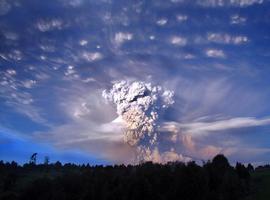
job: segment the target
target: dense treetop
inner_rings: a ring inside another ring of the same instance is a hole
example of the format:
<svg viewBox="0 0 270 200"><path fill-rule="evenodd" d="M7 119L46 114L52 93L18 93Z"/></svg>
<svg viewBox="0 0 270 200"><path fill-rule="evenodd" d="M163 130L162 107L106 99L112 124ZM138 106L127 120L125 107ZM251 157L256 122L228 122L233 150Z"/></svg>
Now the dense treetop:
<svg viewBox="0 0 270 200"><path fill-rule="evenodd" d="M133 166L132 165L98 166L67 164L62 165L59 161L53 164L49 164L49 159L46 157L44 164L36 164L33 162L20 166L15 162L8 163L0 162L0 199L43 200L47 199L58 200L64 199L71 200L84 200L113 199L117 200L126 199L130 200L141 199L157 200L162 199L169 199L198 200L202 199L209 200L233 200L242 199L249 194L250 176L248 168L238 162L235 167L230 166L227 158L222 155L217 155L214 159L200 166L193 162L186 163L178 162L167 163L165 165L148 162Z"/></svg>

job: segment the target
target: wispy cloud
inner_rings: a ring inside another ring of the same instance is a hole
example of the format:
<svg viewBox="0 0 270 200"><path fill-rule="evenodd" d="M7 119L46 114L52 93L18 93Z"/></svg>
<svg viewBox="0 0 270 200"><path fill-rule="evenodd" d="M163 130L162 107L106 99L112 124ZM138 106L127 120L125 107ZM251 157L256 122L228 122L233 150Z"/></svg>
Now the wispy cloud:
<svg viewBox="0 0 270 200"><path fill-rule="evenodd" d="M270 125L270 118L262 119L258 119L250 117L248 118L233 118L229 119L210 122L196 122L190 123L184 124L186 123L168 122L163 125L162 130L166 130L174 132L180 132L184 133L191 134L194 136L199 136L212 133L215 132L233 129L239 129L241 128L252 127Z"/></svg>
<svg viewBox="0 0 270 200"><path fill-rule="evenodd" d="M250 6L254 4L261 4L265 1L263 0L197 0L197 3L202 6L211 7L219 7L228 6L243 7Z"/></svg>
<svg viewBox="0 0 270 200"><path fill-rule="evenodd" d="M246 36L232 36L228 34L214 33L208 33L207 38L208 41L217 43L226 44L231 44L238 45L243 44L248 42L248 37Z"/></svg>
<svg viewBox="0 0 270 200"><path fill-rule="evenodd" d="M30 89L38 82L35 80L20 80L17 76L17 71L13 69L8 69L5 71L0 72L1 77L0 80L0 98L4 101L6 106L8 106L13 109L20 113L24 114L32 120L37 122L46 124L46 120L40 115L40 109L36 107L33 105L34 101L33 97L29 91L25 91L24 89Z"/></svg>
<svg viewBox="0 0 270 200"><path fill-rule="evenodd" d="M0 15L5 15L10 11L12 7L11 4L7 1L6 0L2 0L0 3Z"/></svg>

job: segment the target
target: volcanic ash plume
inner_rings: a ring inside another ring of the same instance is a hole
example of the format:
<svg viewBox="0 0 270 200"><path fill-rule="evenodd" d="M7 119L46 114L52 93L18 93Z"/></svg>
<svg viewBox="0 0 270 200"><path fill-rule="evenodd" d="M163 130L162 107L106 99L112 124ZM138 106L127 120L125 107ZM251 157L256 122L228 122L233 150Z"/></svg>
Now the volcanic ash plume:
<svg viewBox="0 0 270 200"><path fill-rule="evenodd" d="M174 103L173 98L174 93L172 91L166 90L159 86L153 86L149 83L141 82L135 82L121 81L114 84L111 90L107 91L103 91L103 97L108 100L116 104L117 108L117 113L119 117L125 124L124 141L133 146L138 145L142 148L155 145L157 142L158 133L157 132L158 125L161 112L165 109L170 105Z"/></svg>

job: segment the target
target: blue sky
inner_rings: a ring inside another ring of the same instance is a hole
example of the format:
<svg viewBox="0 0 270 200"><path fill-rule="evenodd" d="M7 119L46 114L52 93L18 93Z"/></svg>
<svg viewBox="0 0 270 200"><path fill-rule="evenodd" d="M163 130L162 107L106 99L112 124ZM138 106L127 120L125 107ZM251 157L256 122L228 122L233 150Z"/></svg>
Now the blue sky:
<svg viewBox="0 0 270 200"><path fill-rule="evenodd" d="M232 161L251 162L257 164L270 162L270 108L269 104L270 94L269 86L270 62L270 2L266 0L136 0L57 0L53 1L15 0L1 0L0 7L0 159L25 162L34 151L39 153L41 162L46 154L53 160L82 163L87 161L93 164L130 162L129 157L135 152L121 140L122 131L112 126L112 122L117 116L115 105L106 102L102 96L102 90L111 88L114 81L128 80L148 82L174 91L174 103L162 116L164 124L172 133L163 133L165 139L160 141L160 153L165 149L171 149L179 155L197 160L208 159L218 153L224 153ZM173 141L166 140L168 134L172 135Z"/></svg>

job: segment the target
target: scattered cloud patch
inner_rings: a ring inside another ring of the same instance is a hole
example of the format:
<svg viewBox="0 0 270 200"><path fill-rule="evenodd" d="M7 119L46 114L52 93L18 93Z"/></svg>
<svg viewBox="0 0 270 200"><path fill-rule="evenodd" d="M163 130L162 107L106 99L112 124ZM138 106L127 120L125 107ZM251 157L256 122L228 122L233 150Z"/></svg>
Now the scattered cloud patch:
<svg viewBox="0 0 270 200"><path fill-rule="evenodd" d="M184 57L184 59L194 59L196 57L192 54L185 54Z"/></svg>
<svg viewBox="0 0 270 200"><path fill-rule="evenodd" d="M155 40L156 37L154 35L150 35L152 36L149 36L150 41L151 40Z"/></svg>
<svg viewBox="0 0 270 200"><path fill-rule="evenodd" d="M82 82L87 83L91 82L95 82L96 80L94 78L90 77L87 78L82 80Z"/></svg>
<svg viewBox="0 0 270 200"><path fill-rule="evenodd" d="M1 0L0 3L0 17L2 15L6 15L11 9L12 7L10 3L6 0Z"/></svg>
<svg viewBox="0 0 270 200"><path fill-rule="evenodd" d="M199 5L207 7L221 7L226 6L241 7L245 7L250 6L256 4L261 4L265 1L263 0L197 0L198 5Z"/></svg>
<svg viewBox="0 0 270 200"><path fill-rule="evenodd" d="M8 32L3 32L3 36L4 35L6 39L11 40L18 40L19 38L18 34L17 34L13 32L7 31Z"/></svg>
<svg viewBox="0 0 270 200"><path fill-rule="evenodd" d="M45 20L41 19L43 20L39 20L36 24L36 27L39 31L44 32L55 30L61 30L63 27L63 21L59 19Z"/></svg>
<svg viewBox="0 0 270 200"><path fill-rule="evenodd" d="M128 32L119 32L115 34L114 41L117 46L121 46L124 42L129 41L133 39L133 34Z"/></svg>
<svg viewBox="0 0 270 200"><path fill-rule="evenodd" d="M64 3L69 6L74 7L78 7L82 5L84 1L85 0L63 0L63 4Z"/></svg>
<svg viewBox="0 0 270 200"><path fill-rule="evenodd" d="M217 43L226 44L232 44L236 45L243 44L248 42L248 40L247 36L232 36L228 34L216 33L208 33L207 38L208 41Z"/></svg>
<svg viewBox="0 0 270 200"><path fill-rule="evenodd" d="M102 59L103 57L103 55L101 53L97 52L85 52L81 54L83 55L82 56L86 61L91 62L97 61Z"/></svg>
<svg viewBox="0 0 270 200"><path fill-rule="evenodd" d="M64 73L65 76L64 79L65 80L71 81L75 80L79 80L80 78L80 76L75 67L71 65L67 66L67 67Z"/></svg>
<svg viewBox="0 0 270 200"><path fill-rule="evenodd" d="M74 66L68 66L66 71L65 74L67 76L71 75L75 73L76 73L76 72L74 68Z"/></svg>
<svg viewBox="0 0 270 200"><path fill-rule="evenodd" d="M52 45L46 45L48 44L44 45L41 45L39 46L41 50L43 50L45 52L54 52L56 48Z"/></svg>
<svg viewBox="0 0 270 200"><path fill-rule="evenodd" d="M23 55L21 51L16 49L14 50L13 50L8 54L8 58L15 61L19 61L23 59Z"/></svg>
<svg viewBox="0 0 270 200"><path fill-rule="evenodd" d="M242 25L246 23L247 20L248 19L237 14L236 15L232 15L230 18L230 23L233 24L237 24Z"/></svg>
<svg viewBox="0 0 270 200"><path fill-rule="evenodd" d="M224 52L222 51L224 50L216 49L207 49L205 53L207 57L216 58L225 58L226 56Z"/></svg>
<svg viewBox="0 0 270 200"><path fill-rule="evenodd" d="M199 0L197 1L198 5L209 7L213 7L224 6L226 2L226 0Z"/></svg>
<svg viewBox="0 0 270 200"><path fill-rule="evenodd" d="M13 69L8 69L6 70L7 74L8 74L12 76L17 74L17 72Z"/></svg>
<svg viewBox="0 0 270 200"><path fill-rule="evenodd" d="M166 25L168 21L168 19L164 18L159 19L156 23L158 24L156 25L162 26Z"/></svg>
<svg viewBox="0 0 270 200"><path fill-rule="evenodd" d="M246 6L250 6L254 4L261 4L266 0L230 0L230 3L235 6L246 7Z"/></svg>
<svg viewBox="0 0 270 200"><path fill-rule="evenodd" d="M81 46L86 46L88 43L88 41L86 40L80 40L79 43Z"/></svg>
<svg viewBox="0 0 270 200"><path fill-rule="evenodd" d="M188 20L188 16L187 15L183 15L179 14L176 16L177 21L179 22L183 22Z"/></svg>
<svg viewBox="0 0 270 200"><path fill-rule="evenodd" d="M34 106L33 104L35 101L31 93L27 91L21 90L26 88L28 89L32 88L36 83L36 81L32 80L21 80L16 70L10 68L4 71L0 71L0 100L4 100L2 103L17 112L22 114L26 116L33 121L39 123L43 124L47 124L47 121L42 117L40 113L40 109Z"/></svg>
<svg viewBox="0 0 270 200"><path fill-rule="evenodd" d="M36 86L37 82L36 80L25 80L27 81L23 81L22 83L25 88L30 89L34 87L35 84Z"/></svg>
<svg viewBox="0 0 270 200"><path fill-rule="evenodd" d="M182 3L186 0L171 0L171 2L176 3Z"/></svg>
<svg viewBox="0 0 270 200"><path fill-rule="evenodd" d="M183 37L177 36L172 36L170 40L171 44L178 46L185 46L187 43L187 39Z"/></svg>

